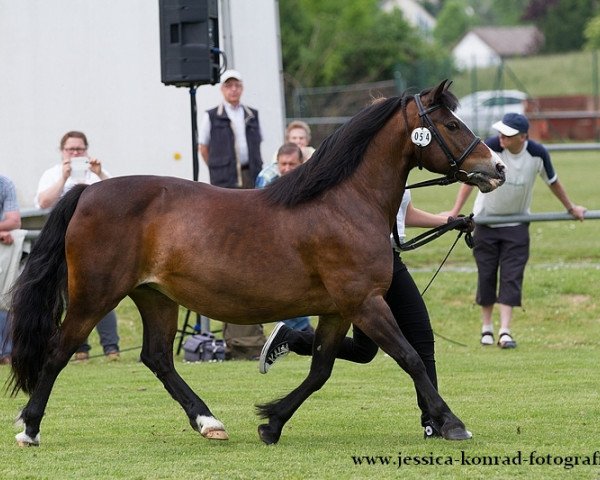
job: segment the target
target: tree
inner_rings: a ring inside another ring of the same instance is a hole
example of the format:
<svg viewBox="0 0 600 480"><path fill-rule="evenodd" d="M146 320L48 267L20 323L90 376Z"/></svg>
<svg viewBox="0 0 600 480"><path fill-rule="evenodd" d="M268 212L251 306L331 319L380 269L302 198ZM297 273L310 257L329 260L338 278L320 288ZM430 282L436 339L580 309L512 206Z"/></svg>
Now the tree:
<svg viewBox="0 0 600 480"><path fill-rule="evenodd" d="M473 14L474 10L467 4L466 0L447 0L438 14L436 27L434 31L434 37L440 45L444 45L448 46L455 43L476 24L476 20Z"/></svg>
<svg viewBox="0 0 600 480"><path fill-rule="evenodd" d="M283 65L287 83L306 87L348 84L394 78L395 66L400 62L439 55L434 46L425 41L416 30L408 24L399 9L388 13L381 11L379 0L279 0Z"/></svg>
<svg viewBox="0 0 600 480"><path fill-rule="evenodd" d="M468 0L469 4L476 13L475 15L479 20L479 25L497 25L510 26L520 24L522 13L530 0Z"/></svg>
<svg viewBox="0 0 600 480"><path fill-rule="evenodd" d="M580 50L585 42L584 31L587 23L598 11L598 0L531 0L523 16L523 20L532 21L539 27L545 37L544 52L560 52Z"/></svg>
<svg viewBox="0 0 600 480"><path fill-rule="evenodd" d="M586 26L584 31L584 35L587 41L586 42L585 47L590 50L595 50L600 49L600 14L590 20Z"/></svg>

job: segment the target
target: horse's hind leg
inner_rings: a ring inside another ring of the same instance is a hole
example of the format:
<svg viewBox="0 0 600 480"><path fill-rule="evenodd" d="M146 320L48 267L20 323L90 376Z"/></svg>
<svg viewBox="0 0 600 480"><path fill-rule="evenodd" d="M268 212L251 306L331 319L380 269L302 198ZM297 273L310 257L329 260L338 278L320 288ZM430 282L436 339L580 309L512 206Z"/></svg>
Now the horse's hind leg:
<svg viewBox="0 0 600 480"><path fill-rule="evenodd" d="M257 428L261 440L267 444L272 444L278 441L285 424L305 400L314 392L320 389L326 382L330 376L336 356L342 341L348 331L349 323L338 317L320 317L314 340L311 366L307 378L295 389L283 398L261 405L257 405L257 412L261 418L268 418L268 424L262 424Z"/></svg>
<svg viewBox="0 0 600 480"><path fill-rule="evenodd" d="M203 436L210 439L227 440L228 436L222 423L214 417L207 406L192 390L175 370L173 360L173 343L177 330L178 305L163 294L144 285L134 290L130 295L141 313L144 328L143 333L143 345L141 355L141 360L158 378L174 399L182 406L188 417L191 426Z"/></svg>
<svg viewBox="0 0 600 480"><path fill-rule="evenodd" d="M48 341L47 355L41 368L36 386L31 393L30 399L19 415L17 422L24 424L24 431L16 435L16 439L19 446L37 446L40 442L40 426L50 394L57 378L60 373L68 363L71 357L76 350L85 340L91 332L96 324L106 312L90 312L80 308L73 301L68 309L60 328Z"/></svg>
<svg viewBox="0 0 600 480"><path fill-rule="evenodd" d="M398 363L400 367L410 375L421 398L425 408L445 439L452 440L463 440L471 438L471 434L466 429L463 423L451 410L432 384L426 372L425 366L417 353L403 335L383 298L379 297L371 300L371 308L364 309L363 314L356 320L356 325Z"/></svg>

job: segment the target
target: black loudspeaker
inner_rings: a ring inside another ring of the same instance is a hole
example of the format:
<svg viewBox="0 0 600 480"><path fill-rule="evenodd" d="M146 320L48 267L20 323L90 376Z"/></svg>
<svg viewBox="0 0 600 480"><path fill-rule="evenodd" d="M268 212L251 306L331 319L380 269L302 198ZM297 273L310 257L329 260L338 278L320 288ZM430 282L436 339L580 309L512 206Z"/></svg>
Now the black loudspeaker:
<svg viewBox="0 0 600 480"><path fill-rule="evenodd" d="M206 84L214 84L219 82L219 48L218 9L217 0L159 0L160 41L161 57L161 81L166 85L174 85L179 87Z"/></svg>

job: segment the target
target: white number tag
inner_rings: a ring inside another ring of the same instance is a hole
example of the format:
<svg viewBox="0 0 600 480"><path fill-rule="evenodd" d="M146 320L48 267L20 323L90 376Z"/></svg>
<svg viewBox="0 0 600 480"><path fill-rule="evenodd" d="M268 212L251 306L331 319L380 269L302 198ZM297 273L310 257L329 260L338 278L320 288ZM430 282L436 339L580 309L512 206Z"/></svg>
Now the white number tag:
<svg viewBox="0 0 600 480"><path fill-rule="evenodd" d="M412 142L417 145L423 147L427 146L431 141L431 132L427 128L423 127L418 127L420 128L416 128L412 131L411 138Z"/></svg>

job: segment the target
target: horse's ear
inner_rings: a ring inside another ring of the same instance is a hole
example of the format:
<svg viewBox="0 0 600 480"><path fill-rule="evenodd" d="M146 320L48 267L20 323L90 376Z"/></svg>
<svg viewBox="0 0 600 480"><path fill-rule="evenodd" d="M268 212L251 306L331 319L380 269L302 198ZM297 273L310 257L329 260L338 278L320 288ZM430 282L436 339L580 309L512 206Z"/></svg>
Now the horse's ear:
<svg viewBox="0 0 600 480"><path fill-rule="evenodd" d="M447 79L442 80L439 85L434 89L433 102L435 104L439 103L442 94L447 90L448 90L452 83L452 81Z"/></svg>

